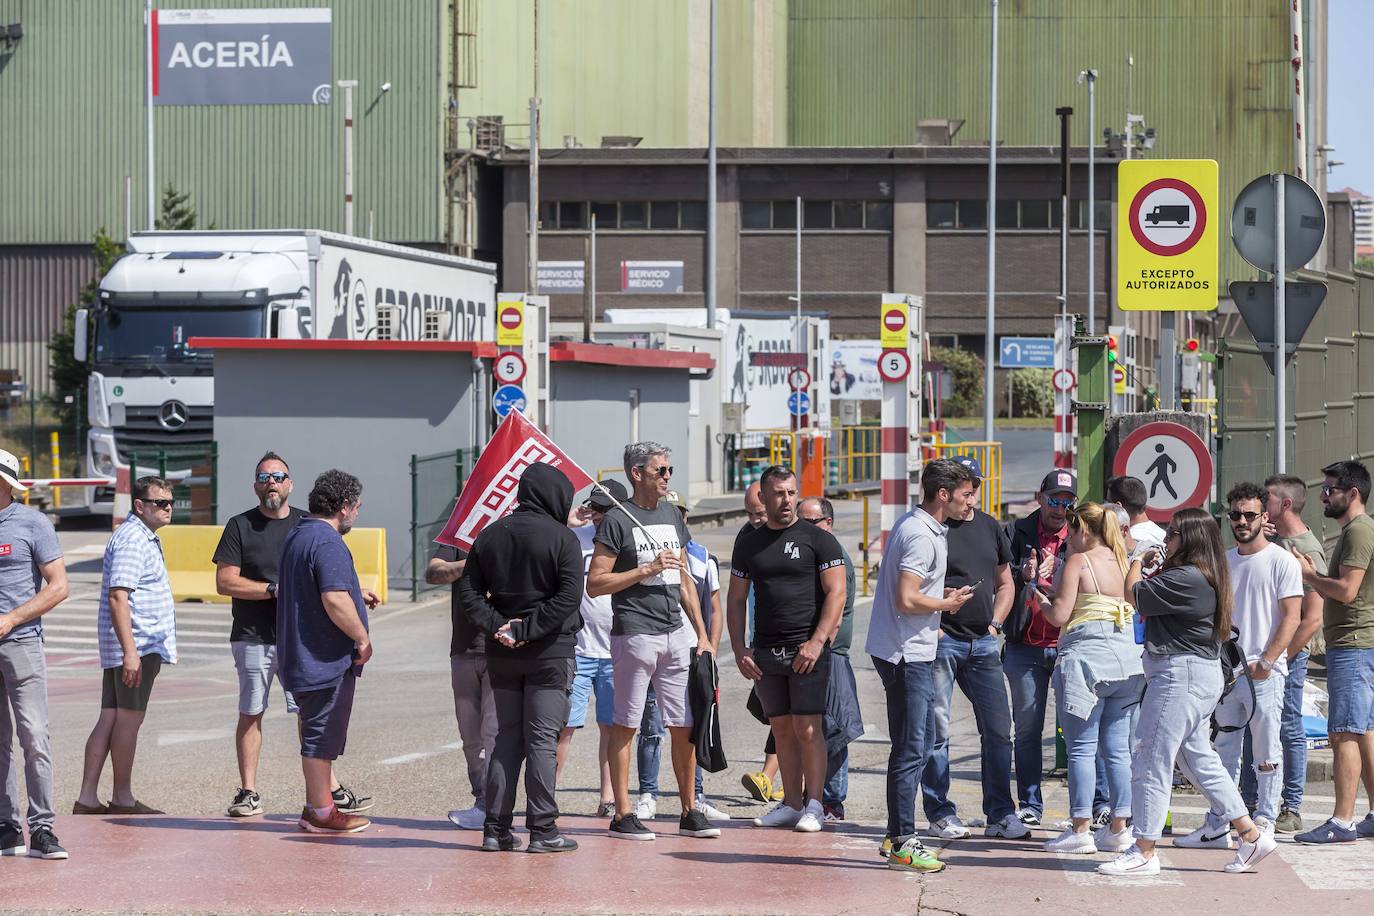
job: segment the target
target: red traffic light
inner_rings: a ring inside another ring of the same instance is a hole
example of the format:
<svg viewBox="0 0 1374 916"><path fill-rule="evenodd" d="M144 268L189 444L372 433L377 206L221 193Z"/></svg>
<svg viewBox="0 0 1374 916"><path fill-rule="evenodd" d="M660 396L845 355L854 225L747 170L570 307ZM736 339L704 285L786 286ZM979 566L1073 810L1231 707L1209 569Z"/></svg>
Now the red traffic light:
<svg viewBox="0 0 1374 916"><path fill-rule="evenodd" d="M1197 338L1189 338L1185 341L1184 350L1191 353L1199 351L1200 343Z"/></svg>
<svg viewBox="0 0 1374 916"><path fill-rule="evenodd" d="M1113 335L1108 335L1108 346L1110 350L1114 350L1118 349L1118 340L1117 336Z"/></svg>

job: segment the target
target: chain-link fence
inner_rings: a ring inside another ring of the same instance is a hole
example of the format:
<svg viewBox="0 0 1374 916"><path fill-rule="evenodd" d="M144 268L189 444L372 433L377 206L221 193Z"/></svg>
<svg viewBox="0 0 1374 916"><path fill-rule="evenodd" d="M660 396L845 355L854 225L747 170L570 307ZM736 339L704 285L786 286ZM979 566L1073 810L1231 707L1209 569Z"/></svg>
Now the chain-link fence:
<svg viewBox="0 0 1374 916"><path fill-rule="evenodd" d="M412 455L410 461L411 491L411 517L410 532L412 556L411 569L411 599L416 601L421 593L436 587L425 583L424 571L434 547L433 541L449 518L458 495L479 454L478 448L449 451L427 455Z"/></svg>
<svg viewBox="0 0 1374 916"><path fill-rule="evenodd" d="M213 442L203 445L135 449L128 453L131 483L143 476L153 475L166 479L171 486L174 501L172 522L182 524L215 524L217 516L217 475L218 453L217 444Z"/></svg>
<svg viewBox="0 0 1374 916"><path fill-rule="evenodd" d="M0 379L0 447L14 454L20 461L22 471L27 477L43 479L85 476L86 434L84 392L60 393L49 396L35 396L22 381ZM81 499L82 489L42 487L31 491L27 501L58 509L64 502L69 505Z"/></svg>

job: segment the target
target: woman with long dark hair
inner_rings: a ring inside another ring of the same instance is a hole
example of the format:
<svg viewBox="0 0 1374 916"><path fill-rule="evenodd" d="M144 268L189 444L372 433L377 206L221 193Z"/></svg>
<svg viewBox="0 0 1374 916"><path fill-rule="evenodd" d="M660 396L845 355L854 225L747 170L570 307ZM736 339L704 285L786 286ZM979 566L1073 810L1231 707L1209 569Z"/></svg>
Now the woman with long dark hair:
<svg viewBox="0 0 1374 916"><path fill-rule="evenodd" d="M1132 562L1127 575L1127 591L1145 622L1144 672L1147 684L1139 712L1132 766L1132 807L1135 844L1112 861L1098 866L1099 872L1110 875L1152 875L1160 872L1156 846L1162 833L1172 790L1174 760L1207 800L1213 811L1222 812L1242 838L1233 861L1224 867L1230 873L1249 871L1277 847L1273 837L1255 826L1232 778L1228 775L1209 739L1210 716L1224 689L1219 647L1231 634L1232 596L1229 573L1217 523L1203 510L1189 508L1176 513L1166 535L1164 566L1148 579L1141 572L1157 559L1155 550Z"/></svg>

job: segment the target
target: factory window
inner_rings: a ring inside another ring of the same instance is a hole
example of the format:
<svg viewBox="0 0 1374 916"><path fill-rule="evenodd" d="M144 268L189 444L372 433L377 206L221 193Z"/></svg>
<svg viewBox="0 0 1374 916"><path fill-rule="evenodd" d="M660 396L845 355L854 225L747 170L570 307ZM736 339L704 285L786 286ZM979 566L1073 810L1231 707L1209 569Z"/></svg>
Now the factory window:
<svg viewBox="0 0 1374 916"><path fill-rule="evenodd" d="M888 230L892 228L893 212L891 203L887 201L870 201L865 203L865 227L869 229Z"/></svg>
<svg viewBox="0 0 1374 916"><path fill-rule="evenodd" d="M997 229L1018 227L1018 207L1019 201L1015 200L999 199L996 206Z"/></svg>
<svg viewBox="0 0 1374 916"><path fill-rule="evenodd" d="M962 229L987 229L987 205L985 200L962 200L958 202L956 227Z"/></svg>
<svg viewBox="0 0 1374 916"><path fill-rule="evenodd" d="M614 202L592 202L591 207L592 213L595 217L598 229L614 229L618 227L618 205Z"/></svg>
<svg viewBox="0 0 1374 916"><path fill-rule="evenodd" d="M576 202L564 202L559 203L559 218L558 229L577 229L586 228L586 204L580 201Z"/></svg>
<svg viewBox="0 0 1374 916"><path fill-rule="evenodd" d="M860 201L835 201L834 206L834 227L841 229L864 229L864 203Z"/></svg>
<svg viewBox="0 0 1374 916"><path fill-rule="evenodd" d="M1033 229L1040 229L1049 228L1051 224L1051 210L1055 213L1057 223L1058 202L1045 199L1020 200L1020 228Z"/></svg>
<svg viewBox="0 0 1374 916"><path fill-rule="evenodd" d="M809 231L834 229L853 230L890 230L892 226L892 205L890 201L834 200L804 200L802 205L803 229ZM744 230L796 230L796 198L787 200L765 201L746 201L742 203L741 225Z"/></svg>
<svg viewBox="0 0 1374 916"><path fill-rule="evenodd" d="M621 201L620 206L620 229L643 229L648 227L648 209L646 203L641 201Z"/></svg>
<svg viewBox="0 0 1374 916"><path fill-rule="evenodd" d="M772 203L764 201L748 201L743 203L742 210L742 227L746 229L763 230L772 228Z"/></svg>
<svg viewBox="0 0 1374 916"><path fill-rule="evenodd" d="M682 201L680 209L680 228L687 230L705 230L707 223L707 207L705 202L699 201Z"/></svg>
<svg viewBox="0 0 1374 916"><path fill-rule="evenodd" d="M678 201L655 201L650 204L650 226L654 229L678 229Z"/></svg>
<svg viewBox="0 0 1374 916"><path fill-rule="evenodd" d="M786 229L793 230L797 228L796 213L796 203L794 199L773 202L773 220L772 227L776 229Z"/></svg>
<svg viewBox="0 0 1374 916"><path fill-rule="evenodd" d="M933 200L927 203L927 228L955 228L956 224L957 202L953 201L939 201Z"/></svg>

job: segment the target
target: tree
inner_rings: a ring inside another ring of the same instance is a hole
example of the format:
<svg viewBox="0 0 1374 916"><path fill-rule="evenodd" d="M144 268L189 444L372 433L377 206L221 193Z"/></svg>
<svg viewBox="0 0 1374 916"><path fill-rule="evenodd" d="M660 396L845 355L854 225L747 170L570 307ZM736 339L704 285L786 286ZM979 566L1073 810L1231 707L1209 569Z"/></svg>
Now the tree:
<svg viewBox="0 0 1374 916"><path fill-rule="evenodd" d="M1052 370L1041 368L1026 368L1012 371L1008 374L1007 383L1010 387L1013 409L1016 416L1044 418L1052 415L1054 407L1054 393L1052 387Z"/></svg>
<svg viewBox="0 0 1374 916"><path fill-rule="evenodd" d="M195 209L190 202L190 193L178 193L172 184L168 183L163 191L159 216L156 221L156 229L173 231L191 230L195 228L197 217Z"/></svg>
<svg viewBox="0 0 1374 916"><path fill-rule="evenodd" d="M953 396L943 403L944 416L974 416L981 410L983 402L983 360L970 351L954 348L932 348L931 357L934 362L943 364L952 376Z"/></svg>

